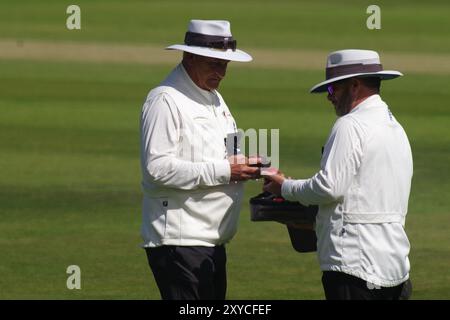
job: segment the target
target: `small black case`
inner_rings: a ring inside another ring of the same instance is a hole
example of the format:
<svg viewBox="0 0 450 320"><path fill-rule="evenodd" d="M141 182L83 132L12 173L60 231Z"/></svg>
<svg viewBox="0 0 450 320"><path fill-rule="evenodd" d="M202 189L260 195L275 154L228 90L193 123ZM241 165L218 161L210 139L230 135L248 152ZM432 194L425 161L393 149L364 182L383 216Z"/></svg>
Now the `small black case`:
<svg viewBox="0 0 450 320"><path fill-rule="evenodd" d="M317 250L316 244L317 240L314 228L315 224L315 220L318 210L318 206L305 206L297 202L289 201L283 198L267 192L264 192L250 199L251 221L275 221L286 225L288 230L292 246L297 252L313 252Z"/></svg>

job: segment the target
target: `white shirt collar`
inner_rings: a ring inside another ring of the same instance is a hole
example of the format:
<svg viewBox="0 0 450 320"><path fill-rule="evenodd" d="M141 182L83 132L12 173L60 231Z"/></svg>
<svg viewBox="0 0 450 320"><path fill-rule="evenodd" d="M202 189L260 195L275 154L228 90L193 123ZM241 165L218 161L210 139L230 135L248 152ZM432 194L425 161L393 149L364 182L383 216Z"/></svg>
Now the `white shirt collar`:
<svg viewBox="0 0 450 320"><path fill-rule="evenodd" d="M379 94L373 94L365 99L349 112L350 113L356 112L358 110L365 109L365 108L378 102L381 102L382 100Z"/></svg>

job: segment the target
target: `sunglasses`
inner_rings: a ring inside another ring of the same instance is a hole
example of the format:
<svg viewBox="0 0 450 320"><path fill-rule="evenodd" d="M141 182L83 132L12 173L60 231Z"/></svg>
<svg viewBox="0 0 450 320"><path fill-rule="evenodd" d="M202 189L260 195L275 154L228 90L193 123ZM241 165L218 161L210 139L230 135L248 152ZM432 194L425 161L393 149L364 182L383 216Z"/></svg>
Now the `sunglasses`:
<svg viewBox="0 0 450 320"><path fill-rule="evenodd" d="M339 86L341 86L347 84L349 80L345 79L344 80L340 80L336 82L332 82L334 83L328 85L327 88L327 92L330 94L328 95L333 95L333 94Z"/></svg>
<svg viewBox="0 0 450 320"><path fill-rule="evenodd" d="M329 85L328 84L327 89L329 95L333 95L334 91L333 85Z"/></svg>

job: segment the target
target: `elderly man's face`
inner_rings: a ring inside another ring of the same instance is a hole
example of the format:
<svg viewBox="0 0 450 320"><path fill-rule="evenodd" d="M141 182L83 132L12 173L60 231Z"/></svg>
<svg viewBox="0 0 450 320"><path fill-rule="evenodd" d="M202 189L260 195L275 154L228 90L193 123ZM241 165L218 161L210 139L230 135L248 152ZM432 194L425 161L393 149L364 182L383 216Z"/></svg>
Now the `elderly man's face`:
<svg viewBox="0 0 450 320"><path fill-rule="evenodd" d="M349 79L347 80L341 81L331 84L332 90L332 95L329 90L327 98L334 105L337 116L342 116L347 114L351 111L352 107L352 103L354 99L351 88L352 83L353 79Z"/></svg>
<svg viewBox="0 0 450 320"><path fill-rule="evenodd" d="M195 55L191 55L188 59L189 69L189 73L193 81L202 89L210 91L219 87L220 81L225 77L228 61L229 60L225 60Z"/></svg>

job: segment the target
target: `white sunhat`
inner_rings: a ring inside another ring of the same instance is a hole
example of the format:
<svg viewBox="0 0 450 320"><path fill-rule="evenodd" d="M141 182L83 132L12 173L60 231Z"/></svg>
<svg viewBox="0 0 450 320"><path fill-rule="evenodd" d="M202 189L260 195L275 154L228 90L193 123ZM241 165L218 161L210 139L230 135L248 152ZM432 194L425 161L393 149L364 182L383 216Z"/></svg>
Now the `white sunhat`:
<svg viewBox="0 0 450 320"><path fill-rule="evenodd" d="M177 44L167 47L168 50L178 50L192 53L198 55L226 60L244 62L248 62L252 60L251 56L245 52L236 48L236 41L232 36L230 28L230 22L221 20L191 20L188 27L188 30L185 35L184 44Z"/></svg>
<svg viewBox="0 0 450 320"><path fill-rule="evenodd" d="M378 53L375 51L370 50L349 49L332 52L328 56L326 70L326 80L312 87L310 91L312 93L327 92L327 86L332 83L341 80L354 77L378 77L382 80L387 80L396 78L403 75L401 72L392 70L383 70Z"/></svg>

